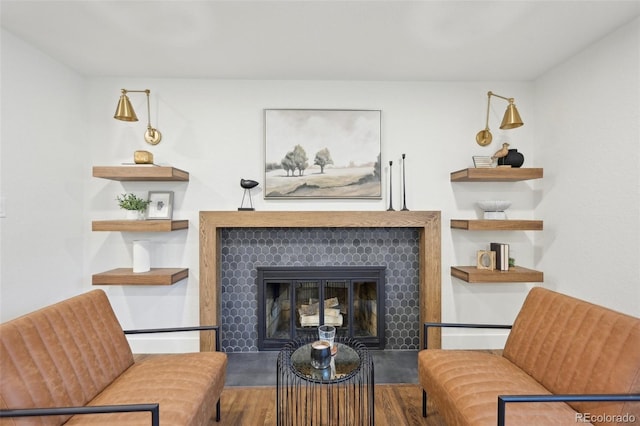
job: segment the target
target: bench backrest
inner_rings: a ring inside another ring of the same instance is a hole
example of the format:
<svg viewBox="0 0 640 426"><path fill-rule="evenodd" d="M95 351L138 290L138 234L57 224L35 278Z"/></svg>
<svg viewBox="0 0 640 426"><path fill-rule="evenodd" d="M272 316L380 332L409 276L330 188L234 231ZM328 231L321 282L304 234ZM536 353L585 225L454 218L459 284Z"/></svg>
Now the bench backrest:
<svg viewBox="0 0 640 426"><path fill-rule="evenodd" d="M640 393L640 319L536 286L530 291L516 319L506 343L503 355L524 370L554 394ZM574 409L583 413L602 413L604 408L608 414L622 415L632 413L640 420L640 404L600 403L571 403Z"/></svg>
<svg viewBox="0 0 640 426"><path fill-rule="evenodd" d="M25 408L85 405L133 363L133 356L129 345L104 291L94 290L44 308L0 325L0 408ZM42 425L59 425L66 421L67 416L40 418ZM2 419L1 424L13 424L13 419Z"/></svg>

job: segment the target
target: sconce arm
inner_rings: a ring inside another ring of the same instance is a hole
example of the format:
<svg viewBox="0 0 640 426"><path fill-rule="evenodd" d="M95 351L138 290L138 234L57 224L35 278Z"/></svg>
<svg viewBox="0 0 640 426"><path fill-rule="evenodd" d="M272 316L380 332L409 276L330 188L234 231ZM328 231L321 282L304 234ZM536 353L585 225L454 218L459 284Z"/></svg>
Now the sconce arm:
<svg viewBox="0 0 640 426"><path fill-rule="evenodd" d="M485 130L489 131L488 121L489 123L490 104L491 96L495 96L497 97L505 100L512 104L514 103L514 98L510 98L506 97L496 94L491 91L488 91L487 96L488 96L487 107Z"/></svg>
<svg viewBox="0 0 640 426"><path fill-rule="evenodd" d="M149 93L150 95L150 91L149 89L141 90L133 90L121 89L122 94L131 93L146 93L148 97Z"/></svg>
<svg viewBox="0 0 640 426"><path fill-rule="evenodd" d="M510 98L506 97L496 94L491 91L488 92L488 97L495 96L508 101L509 103L513 103L514 102L514 98Z"/></svg>

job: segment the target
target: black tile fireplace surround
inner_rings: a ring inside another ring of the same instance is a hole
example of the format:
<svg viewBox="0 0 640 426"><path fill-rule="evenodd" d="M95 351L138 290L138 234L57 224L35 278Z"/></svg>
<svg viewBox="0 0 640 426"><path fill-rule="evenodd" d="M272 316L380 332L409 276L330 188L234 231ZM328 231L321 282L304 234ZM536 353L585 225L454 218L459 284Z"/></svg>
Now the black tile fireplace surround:
<svg viewBox="0 0 640 426"><path fill-rule="evenodd" d="M415 350L419 348L419 319L420 315L419 298L419 272L420 264L419 231L415 228L223 228L220 235L220 261L222 347L225 352L258 352L258 298L257 273L258 267L299 267L303 266L340 267L386 266L384 289L384 349L403 350Z"/></svg>

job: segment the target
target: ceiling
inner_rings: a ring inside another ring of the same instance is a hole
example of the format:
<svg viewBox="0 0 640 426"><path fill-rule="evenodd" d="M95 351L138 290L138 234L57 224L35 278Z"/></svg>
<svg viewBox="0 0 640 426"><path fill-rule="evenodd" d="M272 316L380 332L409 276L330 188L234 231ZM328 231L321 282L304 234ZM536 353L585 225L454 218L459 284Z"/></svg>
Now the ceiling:
<svg viewBox="0 0 640 426"><path fill-rule="evenodd" d="M433 80L438 81L507 80L532 80L609 33L640 15L640 0L628 1L542 1L538 0L520 1L423 1L329 0L249 1L71 0L0 0L1 26L85 76L116 76L158 78L369 80Z"/></svg>

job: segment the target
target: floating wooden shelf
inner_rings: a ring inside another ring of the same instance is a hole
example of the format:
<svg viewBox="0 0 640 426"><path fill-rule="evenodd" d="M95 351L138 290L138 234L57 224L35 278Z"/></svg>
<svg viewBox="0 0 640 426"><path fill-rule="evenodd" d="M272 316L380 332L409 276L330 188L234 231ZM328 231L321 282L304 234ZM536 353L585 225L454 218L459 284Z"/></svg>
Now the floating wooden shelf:
<svg viewBox="0 0 640 426"><path fill-rule="evenodd" d="M102 221L92 221L92 231L117 231L140 232L166 232L184 229L188 229L189 221L187 220L106 220Z"/></svg>
<svg viewBox="0 0 640 426"><path fill-rule="evenodd" d="M120 181L189 181L189 173L185 171L169 166L162 166L146 165L142 166L134 165L129 166L93 166L93 176L95 177Z"/></svg>
<svg viewBox="0 0 640 426"><path fill-rule="evenodd" d="M119 268L97 274L92 276L92 285L171 285L188 277L188 268L152 268L149 272L133 273L132 268Z"/></svg>
<svg viewBox="0 0 640 426"><path fill-rule="evenodd" d="M497 182L502 181L506 182L513 181L518 181L534 179L538 179L543 177L543 168L507 168L497 167L495 168L469 168L451 172L450 177L450 182Z"/></svg>
<svg viewBox="0 0 640 426"><path fill-rule="evenodd" d="M455 219L451 219L450 226L452 229L473 230L488 230L523 231L538 231L543 230L543 221L539 220L475 220Z"/></svg>
<svg viewBox="0 0 640 426"><path fill-rule="evenodd" d="M543 273L541 272L517 266L506 271L478 269L474 266L451 266L451 275L469 283L497 283L520 282L543 282ZM495 168L467 168L450 173L450 182L512 182L543 178L543 168L523 168L497 167ZM477 220L451 219L450 224L451 229L501 231L539 231L543 229L543 221L537 220Z"/></svg>
<svg viewBox="0 0 640 426"><path fill-rule="evenodd" d="M519 282L543 282L543 273L541 272L517 266L511 268L507 271L494 270L494 271L478 269L474 266L451 266L451 275L464 281L471 283L496 283Z"/></svg>
<svg viewBox="0 0 640 426"><path fill-rule="evenodd" d="M93 285L171 285L188 277L188 268L152 268L149 272L141 273L133 273L132 268L118 268L91 276ZM189 172L168 166L142 165L123 165L121 166L93 166L93 177L108 179L118 181L189 181ZM141 232L168 232L189 228L189 220L103 220L92 222L92 231Z"/></svg>

